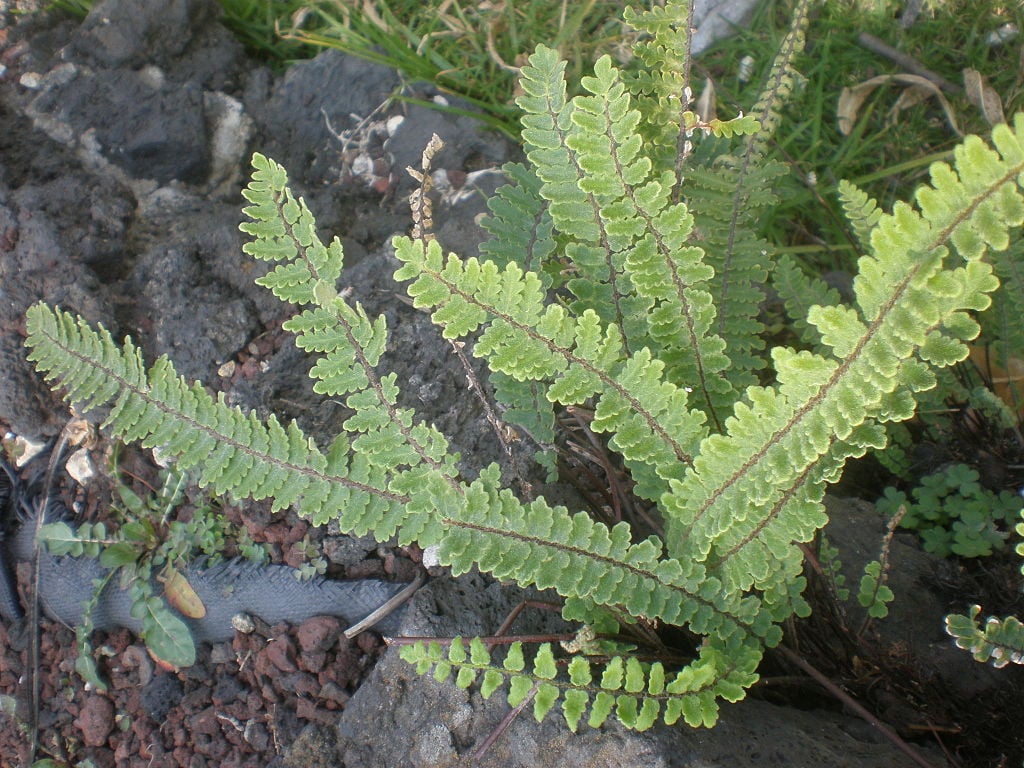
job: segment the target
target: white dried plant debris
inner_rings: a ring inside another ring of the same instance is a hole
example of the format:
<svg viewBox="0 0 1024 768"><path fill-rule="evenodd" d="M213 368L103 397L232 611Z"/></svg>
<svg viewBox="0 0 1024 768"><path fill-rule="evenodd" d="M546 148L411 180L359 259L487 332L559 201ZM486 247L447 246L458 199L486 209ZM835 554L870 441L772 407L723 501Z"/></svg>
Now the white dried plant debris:
<svg viewBox="0 0 1024 768"><path fill-rule="evenodd" d="M422 565L428 569L441 566L441 562L439 557L440 545L432 545L424 549L422 555Z"/></svg>
<svg viewBox="0 0 1024 768"><path fill-rule="evenodd" d="M393 115L386 120L386 131L389 137L393 137L405 119L405 117L401 115Z"/></svg>
<svg viewBox="0 0 1024 768"><path fill-rule="evenodd" d="M66 463L66 472L80 485L87 485L96 475L96 469L87 449L83 448L74 452L68 459Z"/></svg>
<svg viewBox="0 0 1024 768"><path fill-rule="evenodd" d="M742 57L739 62L737 76L740 83L745 84L752 79L755 62L754 57L748 54Z"/></svg>
<svg viewBox="0 0 1024 768"><path fill-rule="evenodd" d="M17 457L16 464L19 468L23 467L33 458L41 453L46 446L46 442L32 439L21 435L14 437L15 453Z"/></svg>

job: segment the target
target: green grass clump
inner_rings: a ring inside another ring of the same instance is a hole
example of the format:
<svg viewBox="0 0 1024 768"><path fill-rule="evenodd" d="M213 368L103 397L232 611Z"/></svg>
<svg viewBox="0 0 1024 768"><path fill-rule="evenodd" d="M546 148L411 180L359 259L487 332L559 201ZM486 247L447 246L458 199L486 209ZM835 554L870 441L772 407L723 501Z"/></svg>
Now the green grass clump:
<svg viewBox="0 0 1024 768"><path fill-rule="evenodd" d="M765 237L789 252L805 257L816 271L851 270L855 243L843 220L836 193L840 179L851 180L887 209L926 179L929 164L945 157L960 138L952 131L934 97L889 116L902 90L896 84L878 88L861 108L851 134L844 136L837 127L836 109L841 90L879 75L906 72L900 67L857 43L862 31L874 35L954 84L963 85L962 69L977 68L1000 97L1006 115L1024 108L1024 83L1019 73L1019 43L989 45L988 36L1010 22L1024 29L1024 8L1007 0L930 3L908 30L900 27L899 18L904 2L827 0L809 29L807 49L797 65L805 84L793 98L775 141L775 153L793 169L782 190L782 202L766 225ZM701 59L698 72L712 77L724 111L750 104L785 30L788 3L763 2L749 27L721 43ZM962 93L946 93L962 133L985 134L991 129ZM740 83L741 60L748 55L756 62L751 77Z"/></svg>
<svg viewBox="0 0 1024 768"><path fill-rule="evenodd" d="M408 82L425 81L482 109L490 124L517 139L519 111L514 104L518 67L540 42L557 49L569 62L570 80L577 81L585 73L583 64L595 60L597 53L615 50L623 43L622 13L626 4L623 0L593 0L553 3L542 0L474 3L446 0L426 4L412 0L373 0L351 5L328 1L310 3L284 32L284 39L324 47L330 47L397 69Z"/></svg>

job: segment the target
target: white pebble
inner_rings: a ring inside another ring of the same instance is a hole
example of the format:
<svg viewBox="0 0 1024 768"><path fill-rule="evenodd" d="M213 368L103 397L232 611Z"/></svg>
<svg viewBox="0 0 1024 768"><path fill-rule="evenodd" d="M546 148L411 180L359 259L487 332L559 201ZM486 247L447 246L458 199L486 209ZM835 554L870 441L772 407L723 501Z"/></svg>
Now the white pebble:
<svg viewBox="0 0 1024 768"><path fill-rule="evenodd" d="M67 472L75 481L81 485L87 485L96 475L95 467L89 455L88 450L82 448L72 454L68 459L66 463L66 468Z"/></svg>

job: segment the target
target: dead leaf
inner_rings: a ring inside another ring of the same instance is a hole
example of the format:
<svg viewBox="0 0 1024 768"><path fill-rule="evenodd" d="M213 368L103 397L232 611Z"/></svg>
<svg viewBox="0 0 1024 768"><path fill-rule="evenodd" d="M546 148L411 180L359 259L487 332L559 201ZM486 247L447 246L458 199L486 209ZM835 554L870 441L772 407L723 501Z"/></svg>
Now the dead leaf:
<svg viewBox="0 0 1024 768"><path fill-rule="evenodd" d="M887 118L890 124L895 123L901 111L920 102L929 97L937 99L951 128L958 136L962 135L951 106L937 85L926 78L911 74L894 74L877 76L852 87L844 88L840 94L837 106L837 119L840 132L844 135L849 135L852 131L858 112L868 97L880 86L895 82L906 87L890 110Z"/></svg>
<svg viewBox="0 0 1024 768"><path fill-rule="evenodd" d="M206 609L201 599L187 579L181 572L175 569L171 569L162 579L165 591L164 595L168 603L181 614L186 617L194 619L200 619L206 616Z"/></svg>
<svg viewBox="0 0 1024 768"><path fill-rule="evenodd" d="M158 656L150 649L147 647L147 653L154 662L155 664L162 672L174 674L178 672L179 668L173 664L162 659Z"/></svg>
<svg viewBox="0 0 1024 768"><path fill-rule="evenodd" d="M974 69L967 68L963 70L963 78L966 95L971 104L979 108L989 125L994 125L1006 122L1000 97L997 93L987 82L982 74Z"/></svg>

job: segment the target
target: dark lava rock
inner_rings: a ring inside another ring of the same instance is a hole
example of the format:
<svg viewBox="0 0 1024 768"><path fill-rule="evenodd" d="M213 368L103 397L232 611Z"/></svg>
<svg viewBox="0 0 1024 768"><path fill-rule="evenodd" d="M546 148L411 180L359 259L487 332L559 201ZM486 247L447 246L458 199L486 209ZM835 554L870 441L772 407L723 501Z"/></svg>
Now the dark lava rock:
<svg viewBox="0 0 1024 768"><path fill-rule="evenodd" d="M141 690L141 703L144 709L151 719L158 723L163 721L171 707L177 706L183 695L183 688L181 682L171 674L158 674L146 685Z"/></svg>
<svg viewBox="0 0 1024 768"><path fill-rule="evenodd" d="M223 88L226 80L243 63L242 48L235 38L216 22L222 13L219 4L210 0L103 0L94 5L81 25L74 34L64 53L66 57L102 68L121 68L128 70L150 66L166 68L175 82L192 82L213 89Z"/></svg>
<svg viewBox="0 0 1024 768"><path fill-rule="evenodd" d="M209 171L210 157L204 112L203 89L197 82L178 84L168 82L160 70L149 68L140 71L120 69L94 72L76 70L73 75L56 84L51 79L32 105L34 112L68 126L73 135L82 136L91 132L101 155L135 179L152 179L163 184L175 179L193 184L203 182Z"/></svg>
<svg viewBox="0 0 1024 768"><path fill-rule="evenodd" d="M311 60L297 63L289 69L264 104L256 104L251 98L246 105L253 113L264 138L260 151L272 157L287 168L291 179L297 184L314 187L340 180L339 164L344 147L337 137L341 132L353 129L387 104L401 81L393 70L328 49Z"/></svg>

